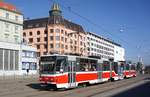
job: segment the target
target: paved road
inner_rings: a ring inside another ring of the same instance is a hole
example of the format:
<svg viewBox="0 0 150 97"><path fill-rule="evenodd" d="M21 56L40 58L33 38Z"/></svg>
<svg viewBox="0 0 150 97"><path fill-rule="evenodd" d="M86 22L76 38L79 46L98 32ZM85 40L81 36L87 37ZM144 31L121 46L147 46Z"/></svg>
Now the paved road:
<svg viewBox="0 0 150 97"><path fill-rule="evenodd" d="M148 81L144 83L144 84L136 86L136 87L130 89L117 94L111 97L150 97L150 81ZM146 79L149 80L150 80L150 79Z"/></svg>
<svg viewBox="0 0 150 97"><path fill-rule="evenodd" d="M18 79L14 80L8 79L10 80L0 80L0 97L97 97L112 96L113 94L113 97L127 97L125 96L129 93L128 92L132 92L132 90L135 92L139 91L141 91L136 88L135 89L132 87L139 87L139 89L142 87L142 89L149 89L148 85L149 86L150 85L148 80L146 79L145 81L145 78L149 77L149 75L142 75L144 76L139 76L135 78L127 79L120 81L113 82L109 82L102 84L94 85L86 87L81 88L73 89L62 91L55 91L51 90L46 87L41 87L38 80L35 78ZM129 89L131 89L130 91L126 91ZM142 96L145 97L150 97L148 96ZM131 93L128 95L133 94ZM147 93L146 91L145 94ZM120 94L115 94L118 93ZM139 86L140 84L141 86ZM117 87L117 91L116 89ZM137 92L139 93L141 92ZM144 95L143 93L142 95ZM134 97L133 95L132 97ZM135 97L137 97L136 95ZM142 97L141 95L140 97ZM123 92L124 91L126 92ZM120 92L122 93L119 93Z"/></svg>

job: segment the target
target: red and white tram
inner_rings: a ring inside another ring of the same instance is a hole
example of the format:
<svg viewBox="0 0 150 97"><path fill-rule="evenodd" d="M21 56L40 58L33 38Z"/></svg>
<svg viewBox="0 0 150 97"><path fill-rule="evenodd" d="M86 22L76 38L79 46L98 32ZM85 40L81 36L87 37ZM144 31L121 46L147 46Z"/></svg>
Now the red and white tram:
<svg viewBox="0 0 150 97"><path fill-rule="evenodd" d="M106 61L102 61L101 59L85 57L78 56L64 55L45 55L40 58L40 81L46 83L44 84L49 84L57 88L73 88L78 86L82 84L92 84L104 82L110 80L117 80L121 78L120 76L124 77L128 77L128 75L133 74L132 76L135 75L132 71L129 70L130 73L126 73L129 72L125 70L125 65L118 65L118 63Z"/></svg>

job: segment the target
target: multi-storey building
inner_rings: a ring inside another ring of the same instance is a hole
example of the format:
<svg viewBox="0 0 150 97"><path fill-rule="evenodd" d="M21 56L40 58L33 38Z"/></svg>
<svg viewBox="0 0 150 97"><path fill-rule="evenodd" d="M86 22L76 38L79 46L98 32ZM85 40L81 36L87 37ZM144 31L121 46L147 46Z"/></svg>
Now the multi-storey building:
<svg viewBox="0 0 150 97"><path fill-rule="evenodd" d="M9 3L0 2L0 29L1 27L0 32L1 32L0 35L1 38L0 39L1 42L7 42L15 44L19 44L20 43L22 38L21 36L22 36L20 32L23 30L23 17L22 13L21 13L17 10L15 6L8 4Z"/></svg>
<svg viewBox="0 0 150 97"><path fill-rule="evenodd" d="M6 3L4 2L0 2L0 76L3 75L7 75L22 74L22 49L26 49L23 47L29 47L27 46L23 46L22 48L22 42L23 22L23 16L21 12L16 9L16 7L11 4ZM35 49L36 48L31 48L29 51L33 49Z"/></svg>
<svg viewBox="0 0 150 97"><path fill-rule="evenodd" d="M81 26L63 18L62 13L58 4L55 3L49 12L49 17L36 19L29 20L25 20L24 23L24 30L23 34L24 40L25 40L31 45L34 47L36 47L38 51L38 56L48 54L55 52L62 54L68 53L77 54L86 55L86 51L85 47L86 41L86 34Z"/></svg>
<svg viewBox="0 0 150 97"><path fill-rule="evenodd" d="M0 2L0 38L1 36L0 41L0 72L1 72L0 74L5 74L3 73L10 74L11 74L15 72L19 72L17 71L22 68L21 67L19 64L21 64L21 59L20 55L21 51L20 52L21 35L20 31L21 32L23 28L23 17L22 13L19 12L16 8L16 7L10 4L4 2Z"/></svg>
<svg viewBox="0 0 150 97"><path fill-rule="evenodd" d="M115 62L120 61L125 61L125 49L123 47L116 45L114 45L114 61L117 61Z"/></svg>
<svg viewBox="0 0 150 97"><path fill-rule="evenodd" d="M98 56L102 58L103 59L108 59L108 60L112 58L115 60L113 61L124 61L124 50L121 46L121 45L114 42L101 36L91 32L87 32L87 55L90 56Z"/></svg>

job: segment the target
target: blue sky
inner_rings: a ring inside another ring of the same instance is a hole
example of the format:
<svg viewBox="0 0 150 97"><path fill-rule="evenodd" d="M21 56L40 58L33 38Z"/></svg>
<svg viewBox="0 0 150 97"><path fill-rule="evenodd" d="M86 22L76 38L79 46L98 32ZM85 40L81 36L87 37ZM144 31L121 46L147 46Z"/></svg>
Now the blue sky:
<svg viewBox="0 0 150 97"><path fill-rule="evenodd" d="M76 23L80 24L84 27L85 31L91 31L101 35L109 38L121 44L125 49L126 53L126 57L127 59L131 59L137 62L138 56L142 57L145 64L150 64L150 34L150 0L55 0L55 1L60 3L63 14L64 17ZM16 5L19 10L24 14L25 18L30 17L31 19L35 18L46 17L48 16L48 12L54 0L5 0L5 1L13 4ZM94 25L90 23L78 16L72 13L69 9L73 10L74 11L84 17L85 17L96 24L97 26Z"/></svg>

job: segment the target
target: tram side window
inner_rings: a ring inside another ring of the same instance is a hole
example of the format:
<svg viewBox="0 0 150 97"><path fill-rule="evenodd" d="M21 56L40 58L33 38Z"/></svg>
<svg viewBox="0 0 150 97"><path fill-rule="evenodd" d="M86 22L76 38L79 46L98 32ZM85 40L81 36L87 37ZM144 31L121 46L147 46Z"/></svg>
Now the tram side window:
<svg viewBox="0 0 150 97"><path fill-rule="evenodd" d="M113 62L113 65L115 73L118 74L118 63L117 62Z"/></svg>
<svg viewBox="0 0 150 97"><path fill-rule="evenodd" d="M121 67L124 71L124 65L125 64L121 63Z"/></svg>
<svg viewBox="0 0 150 97"><path fill-rule="evenodd" d="M135 70L135 66L133 65L131 65L131 70Z"/></svg>
<svg viewBox="0 0 150 97"><path fill-rule="evenodd" d="M67 70L66 68L65 68L67 64L66 65L66 60L64 59L59 59L58 61L57 59L56 68L56 72L63 72Z"/></svg>
<svg viewBox="0 0 150 97"><path fill-rule="evenodd" d="M91 66L90 71L96 71L97 66L96 63L90 64L91 65L90 68Z"/></svg>
<svg viewBox="0 0 150 97"><path fill-rule="evenodd" d="M98 63L97 68L97 70L102 71L103 69L102 70L102 66L103 68L102 63Z"/></svg>
<svg viewBox="0 0 150 97"><path fill-rule="evenodd" d="M80 71L89 71L89 69L88 66L89 68L88 64L80 63Z"/></svg>
<svg viewBox="0 0 150 97"><path fill-rule="evenodd" d="M129 64L126 64L126 70L129 70Z"/></svg>
<svg viewBox="0 0 150 97"><path fill-rule="evenodd" d="M76 64L76 71L82 71L80 69L80 65L78 61Z"/></svg>
<svg viewBox="0 0 150 97"><path fill-rule="evenodd" d="M103 71L109 71L110 70L109 63L110 62L104 62L103 65Z"/></svg>

